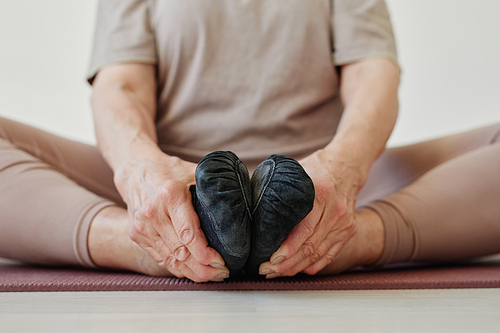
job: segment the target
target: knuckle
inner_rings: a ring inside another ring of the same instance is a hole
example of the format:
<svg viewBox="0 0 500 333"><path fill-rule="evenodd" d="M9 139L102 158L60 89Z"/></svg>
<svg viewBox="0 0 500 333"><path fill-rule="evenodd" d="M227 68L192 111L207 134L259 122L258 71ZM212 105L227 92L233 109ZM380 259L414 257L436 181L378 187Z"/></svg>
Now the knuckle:
<svg viewBox="0 0 500 333"><path fill-rule="evenodd" d="M160 263L162 261L162 257L157 252L153 250L148 250L150 251L147 251L150 256L158 263Z"/></svg>
<svg viewBox="0 0 500 333"><path fill-rule="evenodd" d="M179 232L179 237L182 243L186 245L190 245L194 240L195 236L194 238L195 233L193 229L188 226L183 226Z"/></svg>
<svg viewBox="0 0 500 333"><path fill-rule="evenodd" d="M149 204L143 204L139 210L138 213L138 217L141 218L149 220L155 219L157 216L157 211L153 205Z"/></svg>
<svg viewBox="0 0 500 333"><path fill-rule="evenodd" d="M165 188L162 192L162 200L164 200L169 203L176 203L179 197L179 186L177 181L169 181L165 183Z"/></svg>
<svg viewBox="0 0 500 333"><path fill-rule="evenodd" d="M164 260L165 263L172 268L177 271L180 271L181 265L181 264L172 254L168 254Z"/></svg>
<svg viewBox="0 0 500 333"><path fill-rule="evenodd" d="M302 233L305 238L307 238L313 235L314 231L314 227L308 223L304 223L302 226Z"/></svg>
<svg viewBox="0 0 500 333"><path fill-rule="evenodd" d="M302 246L302 253L304 257L310 257L314 252L315 254L315 248L312 242L305 242Z"/></svg>
<svg viewBox="0 0 500 333"><path fill-rule="evenodd" d="M321 254L319 252L315 251L316 252L311 253L310 257L309 255L310 260L314 263L321 259Z"/></svg>
<svg viewBox="0 0 500 333"><path fill-rule="evenodd" d="M161 196L163 200L170 203L171 202L175 200L176 196L176 194L173 186L171 182L170 181L167 185L167 188L163 191Z"/></svg>
<svg viewBox="0 0 500 333"><path fill-rule="evenodd" d="M302 243L296 241L292 241L289 239L285 239L285 240L282 244L279 250L281 255L285 256L285 258L289 258L298 253L301 248L302 244Z"/></svg>
<svg viewBox="0 0 500 333"><path fill-rule="evenodd" d="M140 220L135 220L132 225L132 227L130 231L131 238L133 237L137 238L137 235L145 235L146 233L146 226L144 222Z"/></svg>
<svg viewBox="0 0 500 333"><path fill-rule="evenodd" d="M327 253L324 257L326 265L325 263L325 266L329 264L333 261L334 257L334 255Z"/></svg>
<svg viewBox="0 0 500 333"><path fill-rule="evenodd" d="M185 261L189 258L190 254L187 248L183 245L178 245L174 251L174 255L177 260L185 262L183 261Z"/></svg>

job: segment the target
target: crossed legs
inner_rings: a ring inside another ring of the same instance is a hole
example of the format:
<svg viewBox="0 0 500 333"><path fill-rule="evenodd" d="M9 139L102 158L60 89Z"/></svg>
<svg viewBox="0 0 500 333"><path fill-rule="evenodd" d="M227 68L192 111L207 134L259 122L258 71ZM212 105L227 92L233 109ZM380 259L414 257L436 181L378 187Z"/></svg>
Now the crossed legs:
<svg viewBox="0 0 500 333"><path fill-rule="evenodd" d="M387 150L374 165L366 185L360 193L358 200L357 222L359 226L357 234L346 245L340 254L322 273L327 274L337 272L356 265L371 265L380 266L391 263L415 260L443 261L476 257L500 252L500 123L454 135L416 144Z"/></svg>
<svg viewBox="0 0 500 333"><path fill-rule="evenodd" d="M107 165L96 147L65 139L32 127L0 117L0 257L10 258L33 263L57 265L77 265L87 267L105 267L131 270L156 275L167 275L166 270L162 269L138 246L128 238L128 220L125 205L114 187L112 171Z"/></svg>
<svg viewBox="0 0 500 333"><path fill-rule="evenodd" d="M409 260L452 260L500 252L500 143L500 125L493 125L472 131L408 146L389 149L381 156L372 169L367 183L359 195L357 216L358 232L346 245L338 257L321 273L335 273L356 265L374 264L378 265ZM125 206L113 184L113 174L95 147L64 139L28 126L0 118L0 232L0 256L36 263L110 267L137 271L149 274L166 275L167 271L160 268L134 243L128 237L128 222Z"/></svg>

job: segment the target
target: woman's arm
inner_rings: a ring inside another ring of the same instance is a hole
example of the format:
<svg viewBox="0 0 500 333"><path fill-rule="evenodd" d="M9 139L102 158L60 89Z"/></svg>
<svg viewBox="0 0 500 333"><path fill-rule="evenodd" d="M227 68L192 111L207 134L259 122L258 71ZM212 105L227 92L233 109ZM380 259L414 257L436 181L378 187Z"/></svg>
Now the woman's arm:
<svg viewBox="0 0 500 333"><path fill-rule="evenodd" d="M114 182L127 207L130 223L130 237L161 265L178 277L187 277L195 281L205 281L215 279L216 275L229 271L224 266L224 261L216 251L209 247L201 229L198 218L192 204L189 186L194 183L194 174L196 165L165 154L158 148L155 125L157 84L153 65L128 63L109 66L99 72L93 83L92 103L98 147L114 172Z"/></svg>
<svg viewBox="0 0 500 333"><path fill-rule="evenodd" d="M395 124L398 112L398 105L397 92L399 84L400 71L398 66L393 61L386 59L371 59L346 65L341 67L341 96L345 109L335 137L332 141L324 150L327 154L357 164L362 168L359 172L360 178L358 184L360 189L364 184L370 168L373 163L383 151Z"/></svg>
<svg viewBox="0 0 500 333"><path fill-rule="evenodd" d="M400 73L399 67L392 61L384 58L373 58L341 66L341 96L345 109L335 137L326 147L300 161L314 182L316 194L314 207L310 214L291 232L278 251L271 257L271 261L262 265L260 270L271 269L278 276L291 276L303 271L309 274L315 274L329 263L356 231L354 212L356 196L365 183L372 164L382 152L393 128L396 120L398 109L397 93Z"/></svg>
<svg viewBox="0 0 500 333"><path fill-rule="evenodd" d="M144 150L151 151L159 151L154 121L156 114L156 82L154 66L142 64L122 64L104 67L97 75L93 83L93 88L91 100L96 134L99 149L108 163L115 172L123 166L123 162L129 160L131 155L142 154Z"/></svg>

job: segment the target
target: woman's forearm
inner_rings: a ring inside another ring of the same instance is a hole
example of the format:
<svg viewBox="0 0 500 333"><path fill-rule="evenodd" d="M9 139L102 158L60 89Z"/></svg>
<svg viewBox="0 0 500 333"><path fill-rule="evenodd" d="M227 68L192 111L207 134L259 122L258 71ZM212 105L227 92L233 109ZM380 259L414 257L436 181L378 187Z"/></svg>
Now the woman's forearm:
<svg viewBox="0 0 500 333"><path fill-rule="evenodd" d="M129 63L107 67L100 71L94 82L92 102L98 145L104 157L114 172L114 181L118 191L127 205L127 210L129 217L129 237L150 255L159 265L178 277L186 277L197 282L222 279L228 276L229 270L224 267L224 260L215 250L209 247L200 226L198 217L193 207L190 187L195 181L195 164L164 154L158 146L155 126L157 89L154 69L153 65Z"/></svg>
<svg viewBox="0 0 500 333"><path fill-rule="evenodd" d="M332 157L332 163L344 163L359 169L360 187L364 184L371 165L382 152L394 126L397 117L398 109L397 93L400 71L398 66L393 62L387 59L370 59L347 65L342 68L341 75L341 97L345 106L345 110L335 137L324 150L324 154Z"/></svg>
<svg viewBox="0 0 500 333"><path fill-rule="evenodd" d="M282 276L292 276L302 271L308 274L316 274L334 259L347 241L356 234L355 205L357 194L366 181L370 168L377 157L383 150L395 123L397 112L397 89L399 82L399 68L388 59L370 59L342 67L341 77L341 95L345 108L342 119L334 139L325 147L299 161L313 181L316 195L313 209L306 218L295 227L271 258L271 262L264 263L260 269L272 273L271 277Z"/></svg>
<svg viewBox="0 0 500 333"><path fill-rule="evenodd" d="M123 166L126 162L154 152L159 151L154 121L156 114L156 84L154 66L145 64L124 64L107 67L101 70L94 81L94 89L92 95L92 106L94 118L96 135L99 149L108 163L115 172Z"/></svg>

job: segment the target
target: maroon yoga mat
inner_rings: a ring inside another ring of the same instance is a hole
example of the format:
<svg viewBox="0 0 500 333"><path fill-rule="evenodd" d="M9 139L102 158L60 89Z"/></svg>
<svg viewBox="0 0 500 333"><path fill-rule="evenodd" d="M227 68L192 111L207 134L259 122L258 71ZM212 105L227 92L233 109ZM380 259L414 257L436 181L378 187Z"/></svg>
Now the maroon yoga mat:
<svg viewBox="0 0 500 333"><path fill-rule="evenodd" d="M391 289L424 289L447 288L500 288L500 260L470 263L454 264L416 264L396 265L380 270L357 270L333 276L313 277L304 275L291 278L283 278L271 280L264 280L243 278L230 280L220 283L195 283L186 279L155 277L132 273L109 271L101 271L70 268L60 268L24 265L0 260L0 292L43 291L143 291L166 290L348 290Z"/></svg>

